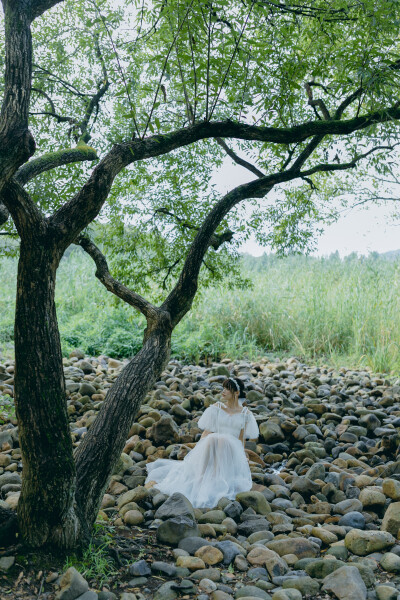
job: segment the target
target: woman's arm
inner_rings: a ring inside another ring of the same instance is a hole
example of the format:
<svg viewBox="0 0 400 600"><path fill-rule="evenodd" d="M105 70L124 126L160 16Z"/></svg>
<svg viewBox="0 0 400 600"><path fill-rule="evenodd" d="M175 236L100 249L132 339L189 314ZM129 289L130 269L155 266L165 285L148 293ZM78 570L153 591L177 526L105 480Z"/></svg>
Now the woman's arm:
<svg viewBox="0 0 400 600"><path fill-rule="evenodd" d="M200 439L203 439L204 438L211 433L212 433L212 432L208 430L204 430L202 434Z"/></svg>

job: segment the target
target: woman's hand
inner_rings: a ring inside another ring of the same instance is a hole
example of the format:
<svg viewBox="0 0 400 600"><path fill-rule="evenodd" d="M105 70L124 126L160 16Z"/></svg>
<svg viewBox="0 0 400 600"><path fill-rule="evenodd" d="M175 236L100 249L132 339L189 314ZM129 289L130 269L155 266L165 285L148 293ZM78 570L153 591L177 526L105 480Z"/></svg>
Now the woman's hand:
<svg viewBox="0 0 400 600"><path fill-rule="evenodd" d="M203 439L204 438L211 433L212 433L212 432L208 430L204 430L202 434L200 439Z"/></svg>

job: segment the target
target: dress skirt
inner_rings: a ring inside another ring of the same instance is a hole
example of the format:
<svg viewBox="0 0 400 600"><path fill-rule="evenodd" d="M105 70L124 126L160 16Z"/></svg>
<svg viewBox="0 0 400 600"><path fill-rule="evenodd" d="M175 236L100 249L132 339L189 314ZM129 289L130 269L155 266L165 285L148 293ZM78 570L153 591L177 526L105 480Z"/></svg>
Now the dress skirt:
<svg viewBox="0 0 400 600"><path fill-rule="evenodd" d="M237 493L251 490L252 484L252 478L242 442L234 435L223 433L210 433L199 441L196 445L185 457L182 461L178 460L159 459L147 465L148 476L145 482L156 481L155 488L168 495L179 492L189 499L193 507L202 508L214 508L222 497L234 500Z"/></svg>

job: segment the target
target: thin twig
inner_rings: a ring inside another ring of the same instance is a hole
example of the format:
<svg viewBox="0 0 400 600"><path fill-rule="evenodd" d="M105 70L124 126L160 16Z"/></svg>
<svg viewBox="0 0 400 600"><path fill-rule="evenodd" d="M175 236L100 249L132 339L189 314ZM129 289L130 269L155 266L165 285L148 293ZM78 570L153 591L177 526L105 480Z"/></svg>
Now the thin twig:
<svg viewBox="0 0 400 600"><path fill-rule="evenodd" d="M226 80L230 70L232 63L238 49L241 39L243 35L249 19L255 3L255 0L252 0L251 6L237 41L229 63L224 77L211 110L209 118L210 120L215 109L221 93Z"/></svg>
<svg viewBox="0 0 400 600"><path fill-rule="evenodd" d="M241 158L231 149L229 147L222 138L217 137L215 139L218 144L222 147L227 154L231 158L238 164L243 167L247 169L260 178L266 175L256 167L249 162Z"/></svg>
<svg viewBox="0 0 400 600"><path fill-rule="evenodd" d="M140 134L137 122L134 115L135 110L133 102L130 95L129 88L126 81L125 74L123 70L120 62L119 55L110 31L106 22L105 18L101 12L97 4L96 0L90 0L98 14L103 24L104 28L111 43L116 59L119 71L123 82L132 113L132 118L137 135L140 137Z"/></svg>
<svg viewBox="0 0 400 600"><path fill-rule="evenodd" d="M144 139L155 108L155 106L161 85L163 79L170 55L175 44L177 38L190 11L194 1L195 0L191 0L190 4L187 9L181 24L178 28L168 52L164 62L162 70L156 90L155 95L151 109L146 123L142 139Z"/></svg>

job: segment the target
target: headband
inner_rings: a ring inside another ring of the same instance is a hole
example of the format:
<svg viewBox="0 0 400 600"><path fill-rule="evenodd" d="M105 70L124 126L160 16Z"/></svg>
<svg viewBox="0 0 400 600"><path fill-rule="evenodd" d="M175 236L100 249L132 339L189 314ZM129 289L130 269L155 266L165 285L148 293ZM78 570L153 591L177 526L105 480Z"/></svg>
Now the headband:
<svg viewBox="0 0 400 600"><path fill-rule="evenodd" d="M232 382L235 385L236 389L236 390L240 392L240 388L238 384L234 378L230 377L227 379Z"/></svg>

